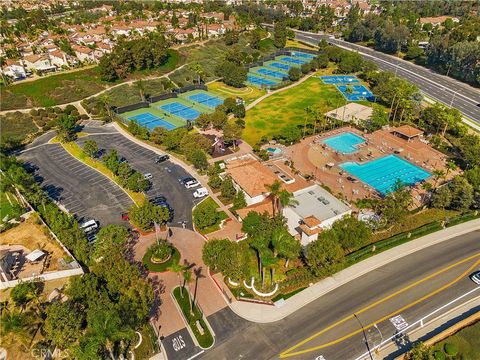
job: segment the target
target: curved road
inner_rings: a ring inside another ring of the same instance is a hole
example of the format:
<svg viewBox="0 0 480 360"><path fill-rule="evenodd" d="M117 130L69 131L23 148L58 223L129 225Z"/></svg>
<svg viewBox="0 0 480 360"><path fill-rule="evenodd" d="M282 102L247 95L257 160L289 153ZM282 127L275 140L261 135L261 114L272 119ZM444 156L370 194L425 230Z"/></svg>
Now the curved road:
<svg viewBox="0 0 480 360"><path fill-rule="evenodd" d="M464 294L468 294L449 309L468 301L475 301L472 305L473 311L480 311L480 288L467 277L473 271L480 268L480 230L475 231L424 249L386 265L336 289L311 303L284 319L275 323L263 324L252 323L241 319L227 308L207 317L217 336L215 347L202 354L202 358L213 359L273 359L284 358L299 359L338 360L355 359L365 353L366 349L360 326L353 315L355 312L364 326L370 347L393 335L401 328L414 323L424 316ZM400 349L404 341L408 345L408 337L397 341ZM175 359L174 354L170 353L168 358Z"/></svg>

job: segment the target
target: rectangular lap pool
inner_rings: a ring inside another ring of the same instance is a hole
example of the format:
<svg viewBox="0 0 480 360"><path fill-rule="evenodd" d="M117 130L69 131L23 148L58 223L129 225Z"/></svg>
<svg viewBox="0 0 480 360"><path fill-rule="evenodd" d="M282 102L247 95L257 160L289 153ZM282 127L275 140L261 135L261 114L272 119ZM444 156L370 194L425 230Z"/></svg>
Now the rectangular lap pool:
<svg viewBox="0 0 480 360"><path fill-rule="evenodd" d="M339 135L327 138L321 141L326 145L335 150L345 154L350 154L355 152L358 150L357 146L365 142L365 139L351 132L346 132Z"/></svg>
<svg viewBox="0 0 480 360"><path fill-rule="evenodd" d="M411 185L425 180L431 176L429 172L405 160L394 155L389 155L378 159L370 161L364 164L359 164L355 162L347 162L340 165L340 167L370 186L383 195L387 194L393 190L398 179L405 185Z"/></svg>

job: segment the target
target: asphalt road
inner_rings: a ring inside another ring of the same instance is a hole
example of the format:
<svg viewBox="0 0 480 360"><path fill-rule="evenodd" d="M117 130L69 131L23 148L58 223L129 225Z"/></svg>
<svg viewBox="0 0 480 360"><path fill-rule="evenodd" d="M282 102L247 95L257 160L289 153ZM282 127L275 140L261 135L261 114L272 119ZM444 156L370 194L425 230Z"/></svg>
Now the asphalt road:
<svg viewBox="0 0 480 360"><path fill-rule="evenodd" d="M209 359L277 359L281 356L295 359L340 360L355 359L366 351L364 340L360 326L352 314L356 313L364 326L370 347L400 331L405 326L411 325L424 316L465 293L472 292L452 307L480 295L480 287L468 279L468 274L480 267L480 231L476 231L416 252L382 267L336 289L304 307L281 321L269 324L256 324L241 319L227 308L208 317L209 321L217 336L215 346L198 356ZM408 334L397 339L398 347L403 348L409 345ZM174 354L168 353L170 359L182 359ZM373 325L377 325L378 331Z"/></svg>
<svg viewBox="0 0 480 360"><path fill-rule="evenodd" d="M100 226L108 224L126 224L121 218L121 213L130 207L132 202L128 195L113 182L103 175L79 161L68 153L59 143L53 144L47 144L48 140L55 135L50 132L36 141L24 152L19 156L27 165L35 170L34 174L36 181L40 183L44 191L54 200L58 202L74 215L79 222L91 219L99 220Z"/></svg>
<svg viewBox="0 0 480 360"><path fill-rule="evenodd" d="M448 106L452 106L461 111L463 115L480 124L480 106L480 91L468 85L455 80L446 76L441 75L429 69L399 59L393 56L376 51L369 48L337 39L331 38L330 36L312 33L306 33L296 32L296 38L305 42L317 45L320 40L324 39L332 44L360 52L366 59L374 61L381 70L390 71L418 86L419 89L427 96Z"/></svg>
<svg viewBox="0 0 480 360"><path fill-rule="evenodd" d="M186 221L186 227L192 229L192 208L198 200L194 200L193 193L196 188L192 189L187 189L179 183L178 179L185 176L191 176L183 168L167 160L157 165L154 161L158 155L154 152L141 146L125 137L113 129L108 127L86 127L82 130L91 134L87 137L82 137L77 140L78 144L83 147L84 142L89 139L96 141L101 150L108 151L112 149L116 149L120 156L125 157L132 167L134 169L142 173L151 173L154 177L150 180L152 183L152 187L146 191L147 198L151 198L160 195L166 196L168 202L174 211L174 217L171 226L182 226L181 223Z"/></svg>

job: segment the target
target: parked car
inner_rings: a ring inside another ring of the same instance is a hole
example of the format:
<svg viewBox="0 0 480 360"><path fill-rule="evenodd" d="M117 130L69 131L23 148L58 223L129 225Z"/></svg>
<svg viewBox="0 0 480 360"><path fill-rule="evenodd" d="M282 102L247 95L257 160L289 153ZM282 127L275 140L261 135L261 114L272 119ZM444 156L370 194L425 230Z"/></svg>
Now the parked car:
<svg viewBox="0 0 480 360"><path fill-rule="evenodd" d="M121 214L121 219L125 221L129 221L129 214L125 212Z"/></svg>
<svg viewBox="0 0 480 360"><path fill-rule="evenodd" d="M185 182L184 186L188 189L193 188L200 185L200 183L196 180L192 180Z"/></svg>
<svg viewBox="0 0 480 360"><path fill-rule="evenodd" d="M208 190L204 187L202 187L198 189L193 193L193 196L196 198L201 198L207 196L208 196Z"/></svg>
<svg viewBox="0 0 480 360"><path fill-rule="evenodd" d="M153 175L150 173L146 173L142 176L144 176L144 179L149 180L153 178Z"/></svg>
<svg viewBox="0 0 480 360"><path fill-rule="evenodd" d="M470 275L470 279L477 284L480 285L480 270L478 271L476 271Z"/></svg>
<svg viewBox="0 0 480 360"><path fill-rule="evenodd" d="M160 163L165 161L169 159L169 155L165 154L164 155L160 155L155 158L155 163Z"/></svg>
<svg viewBox="0 0 480 360"><path fill-rule="evenodd" d="M88 234L89 233L94 232L97 230L99 226L97 221L93 219L91 219L80 224L80 228L86 233Z"/></svg>
<svg viewBox="0 0 480 360"><path fill-rule="evenodd" d="M150 199L149 200L152 204L157 205L161 204L166 203L166 197L162 196L157 196Z"/></svg>
<svg viewBox="0 0 480 360"><path fill-rule="evenodd" d="M192 181L196 181L196 179L190 176L187 176L179 178L179 182L184 185L185 185L186 182Z"/></svg>
<svg viewBox="0 0 480 360"><path fill-rule="evenodd" d="M122 163L127 161L128 160L124 157L121 157L118 161L120 162L118 163Z"/></svg>

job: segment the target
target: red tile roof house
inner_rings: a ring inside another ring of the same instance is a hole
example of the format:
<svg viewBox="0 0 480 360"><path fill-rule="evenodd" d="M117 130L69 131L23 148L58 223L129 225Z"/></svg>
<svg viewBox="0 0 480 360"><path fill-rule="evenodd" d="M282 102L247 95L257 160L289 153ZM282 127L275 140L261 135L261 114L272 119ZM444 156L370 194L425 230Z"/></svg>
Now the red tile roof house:
<svg viewBox="0 0 480 360"><path fill-rule="evenodd" d="M49 52L50 59L52 64L60 68L64 67L68 67L76 65L79 62L77 58L70 55L60 50L57 50L50 53Z"/></svg>
<svg viewBox="0 0 480 360"><path fill-rule="evenodd" d="M337 199L330 193L313 182L308 182L302 178L292 173L282 160L272 162L262 163L249 154L227 161L227 174L231 177L236 189L244 193L247 206L236 211L241 220L252 211L273 214L272 203L267 186L278 180L282 183L282 189L291 192L298 204L294 206L288 206L282 209L282 214L285 216L290 234L295 235L304 246L318 238L318 234L324 229L329 228L334 222L351 213L351 209L348 205Z"/></svg>
<svg viewBox="0 0 480 360"><path fill-rule="evenodd" d="M23 58L23 62L26 68L38 72L44 72L55 71L57 67L53 65L50 60L49 56L44 54L40 54L42 55L30 55Z"/></svg>
<svg viewBox="0 0 480 360"><path fill-rule="evenodd" d="M180 41L184 41L188 39L190 37L187 35L191 35L193 39L198 38L199 36L197 29L189 28L191 29L183 29L178 28L171 30L170 33L173 33L176 39Z"/></svg>
<svg viewBox="0 0 480 360"><path fill-rule="evenodd" d="M96 62L103 56L103 52L97 49L93 50L89 48L84 46L74 45L73 48L75 54L80 61Z"/></svg>

